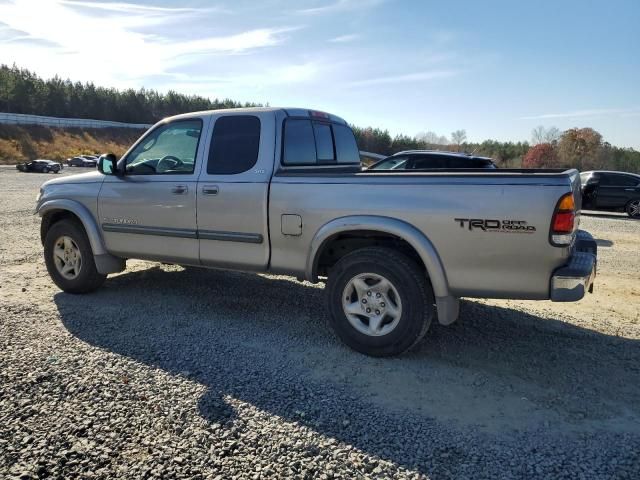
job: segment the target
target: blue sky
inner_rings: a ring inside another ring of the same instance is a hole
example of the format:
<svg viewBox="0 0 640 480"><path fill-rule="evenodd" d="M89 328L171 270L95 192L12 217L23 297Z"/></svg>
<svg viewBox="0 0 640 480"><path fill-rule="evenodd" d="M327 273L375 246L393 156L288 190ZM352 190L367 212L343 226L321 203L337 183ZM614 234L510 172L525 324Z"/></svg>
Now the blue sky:
<svg viewBox="0 0 640 480"><path fill-rule="evenodd" d="M429 130L448 136L455 129L466 128L469 139L529 140L534 126L594 127L612 144L640 149L640 0L466 1L341 0L181 1L144 2L76 0L0 0L0 63L16 63L47 77L55 75L117 87L144 87L283 106L301 106L330 111L359 126L375 126L410 135Z"/></svg>

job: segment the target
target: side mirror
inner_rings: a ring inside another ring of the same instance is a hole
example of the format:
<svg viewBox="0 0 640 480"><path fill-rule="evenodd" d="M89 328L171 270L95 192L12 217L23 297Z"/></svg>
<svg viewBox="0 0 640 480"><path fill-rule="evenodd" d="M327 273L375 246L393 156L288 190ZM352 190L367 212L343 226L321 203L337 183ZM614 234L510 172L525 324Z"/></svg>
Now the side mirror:
<svg viewBox="0 0 640 480"><path fill-rule="evenodd" d="M117 160L116 156L112 153L107 153L109 154L104 154L99 157L98 164L98 170L102 173L106 175L118 175L117 166Z"/></svg>

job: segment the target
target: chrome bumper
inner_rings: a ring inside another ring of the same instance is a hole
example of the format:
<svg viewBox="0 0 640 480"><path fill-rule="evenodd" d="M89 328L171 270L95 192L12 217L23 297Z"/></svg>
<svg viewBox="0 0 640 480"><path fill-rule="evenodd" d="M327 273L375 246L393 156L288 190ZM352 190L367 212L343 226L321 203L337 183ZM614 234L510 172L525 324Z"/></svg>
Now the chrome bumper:
<svg viewBox="0 0 640 480"><path fill-rule="evenodd" d="M578 231L573 253L568 264L555 270L551 279L550 290L550 300L557 302L566 302L577 301L583 298L587 291L591 293L593 290L593 283L596 275L597 259L597 244L591 235L584 231Z"/></svg>

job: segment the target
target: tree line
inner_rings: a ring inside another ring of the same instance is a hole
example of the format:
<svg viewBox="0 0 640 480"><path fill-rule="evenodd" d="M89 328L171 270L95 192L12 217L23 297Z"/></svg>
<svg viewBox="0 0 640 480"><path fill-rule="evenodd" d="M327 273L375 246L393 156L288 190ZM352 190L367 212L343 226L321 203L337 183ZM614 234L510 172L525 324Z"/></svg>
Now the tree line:
<svg viewBox="0 0 640 480"><path fill-rule="evenodd" d="M42 79L31 71L15 66L0 65L0 111L4 112L117 121L129 123L153 123L167 116L193 111L256 106L260 104L236 102L230 99L211 99L196 95L186 95L171 91L164 93L145 88L121 90L97 86L92 83L73 82L56 76L50 79ZM616 147L603 140L602 135L590 128L575 128L562 132L555 127L536 127L532 133L532 142L502 142L494 140L486 140L482 142L469 142L465 130L455 130L449 137L429 131L412 136L401 134L392 137L387 130L369 127L364 128L353 126L360 150L387 155L410 149L429 149L462 151L493 158L500 167L527 167L534 168L573 167L581 169L600 168L640 172L640 152L633 149Z"/></svg>
<svg viewBox="0 0 640 480"><path fill-rule="evenodd" d="M556 127L538 126L532 130L532 142L502 142L494 140L486 140L482 142L468 142L465 129L453 131L450 138L431 132L421 133L413 137L400 134L392 137L388 131L369 127L365 128L353 127L360 148L365 151L389 155L403 150L426 149L460 151L493 158L498 166L504 168L575 168L579 170L606 169L640 173L640 153L632 148L616 147L605 141L600 133L591 128L572 128L563 132Z"/></svg>
<svg viewBox="0 0 640 480"><path fill-rule="evenodd" d="M532 131L534 144L524 156L522 166L526 168L545 168L568 167L576 168L582 171L598 169L606 169L640 173L640 152L633 149L616 147L605 141L600 133L591 128L571 128L561 133L555 126L547 129L541 126Z"/></svg>
<svg viewBox="0 0 640 480"><path fill-rule="evenodd" d="M14 66L0 65L0 111L4 112L63 117L109 120L131 123L153 123L167 116L193 111L250 106L258 106L251 103L242 103L227 99L211 99L196 95L186 95L171 91L161 93L151 89L128 89L122 90L97 86L92 83L73 82L56 76L50 79L43 79L28 70Z"/></svg>

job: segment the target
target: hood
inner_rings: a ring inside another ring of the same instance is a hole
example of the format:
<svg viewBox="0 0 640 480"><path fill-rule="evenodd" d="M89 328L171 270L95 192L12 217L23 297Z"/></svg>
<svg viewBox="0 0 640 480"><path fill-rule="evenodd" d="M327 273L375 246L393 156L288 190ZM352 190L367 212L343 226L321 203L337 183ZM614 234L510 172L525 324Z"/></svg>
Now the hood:
<svg viewBox="0 0 640 480"><path fill-rule="evenodd" d="M42 185L44 187L52 185L77 184L101 183L104 181L105 175L97 171L93 171L87 173L77 174L69 176L65 176L60 178L53 179L46 182Z"/></svg>

